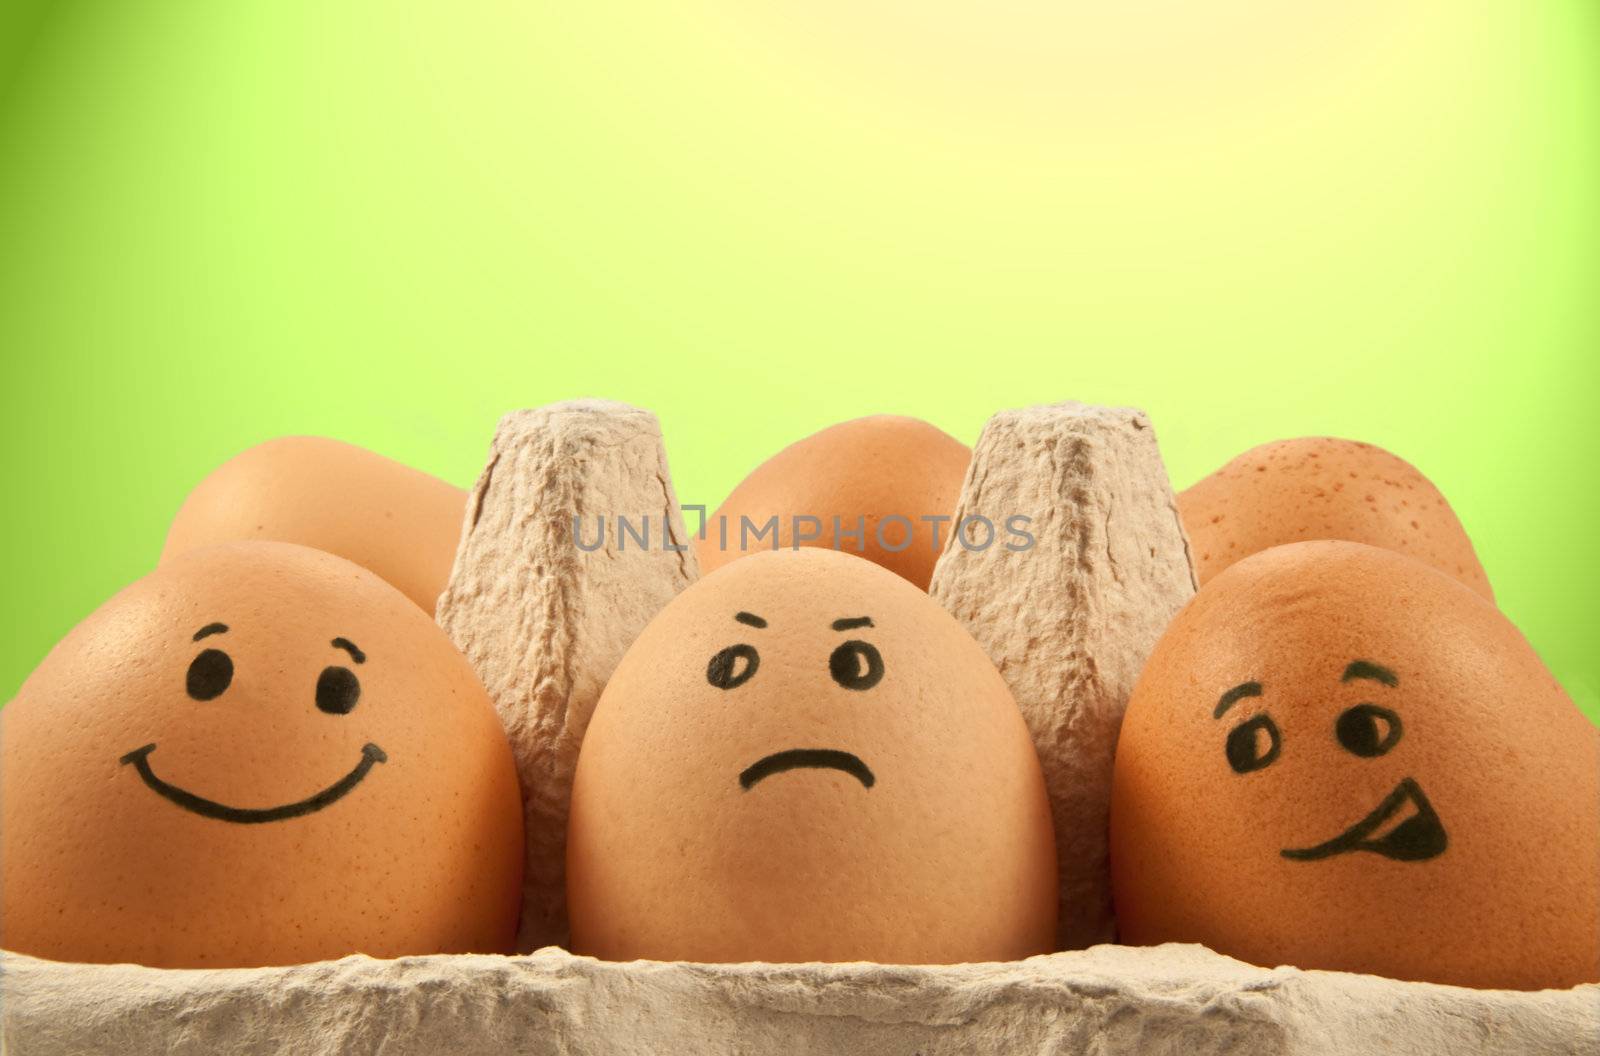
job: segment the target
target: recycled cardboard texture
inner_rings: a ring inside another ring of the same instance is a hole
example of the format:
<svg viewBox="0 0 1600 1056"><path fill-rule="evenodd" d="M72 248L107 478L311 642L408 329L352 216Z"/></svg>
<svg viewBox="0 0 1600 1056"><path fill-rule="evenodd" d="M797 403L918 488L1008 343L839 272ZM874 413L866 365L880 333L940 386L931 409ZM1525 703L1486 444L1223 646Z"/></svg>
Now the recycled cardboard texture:
<svg viewBox="0 0 1600 1056"><path fill-rule="evenodd" d="M467 504L462 536L450 578L437 607L437 620L477 671L507 728L521 781L526 825L527 864L518 950L567 942L564 841L572 778L580 743L600 692L627 648L651 618L699 574L672 487L657 419L649 412L610 401L582 400L507 414L498 425L486 465ZM618 517L627 518L635 534L621 533Z"/></svg>
<svg viewBox="0 0 1600 1056"><path fill-rule="evenodd" d="M1470 990L1351 974L1256 968L1188 944L1148 948L1105 946L1013 962L921 968L868 965L693 965L655 962L606 963L552 949L517 957L446 955L380 961L359 957L287 968L179 971L137 967L66 965L9 954L1 962L6 1038L17 1056L276 1054L359 1056L614 1053L622 1056L722 1052L919 1054L1032 1053L1162 1056L1387 1053L1501 1056L1567 1056L1590 1051L1600 1032L1600 985L1531 993Z"/></svg>
<svg viewBox="0 0 1600 1056"><path fill-rule="evenodd" d="M1051 798L1061 882L1058 946L1072 950L1115 938L1107 868L1107 826L1111 769L1122 715L1144 661L1172 617L1195 592L1197 581L1175 499L1148 418L1137 409L1099 407L1072 402L1001 412L988 420L975 448L953 524L983 516L995 526L995 542L985 547L981 521L966 532L967 546L953 531L934 570L930 592L983 646L1014 693L1035 741ZM1036 541L1026 549L1008 549L1007 520L1018 515L1032 518L1026 527Z"/></svg>

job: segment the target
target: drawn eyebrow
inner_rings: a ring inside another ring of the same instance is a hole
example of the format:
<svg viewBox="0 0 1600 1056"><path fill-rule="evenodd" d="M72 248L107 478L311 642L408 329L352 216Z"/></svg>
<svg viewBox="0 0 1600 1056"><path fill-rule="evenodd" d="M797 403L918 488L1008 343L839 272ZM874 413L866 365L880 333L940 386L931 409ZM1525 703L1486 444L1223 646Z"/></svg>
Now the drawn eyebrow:
<svg viewBox="0 0 1600 1056"><path fill-rule="evenodd" d="M343 637L335 637L330 644L334 647L348 651L354 661L359 664L365 662L366 656L354 643Z"/></svg>
<svg viewBox="0 0 1600 1056"><path fill-rule="evenodd" d="M1237 685L1221 695L1213 713L1213 718L1220 718L1228 708L1242 698L1262 696L1262 685L1254 680Z"/></svg>
<svg viewBox="0 0 1600 1056"><path fill-rule="evenodd" d="M1392 688L1398 686L1398 678L1393 671L1375 663L1364 660L1356 660L1349 664L1342 675L1341 682L1347 682L1358 679L1370 679Z"/></svg>
<svg viewBox="0 0 1600 1056"><path fill-rule="evenodd" d="M842 631L862 627L874 627L873 621L869 616L850 618L842 618L834 621L831 626L834 631Z"/></svg>
<svg viewBox="0 0 1600 1056"><path fill-rule="evenodd" d="M740 611L734 617L736 621L756 628L767 628L767 620L748 612Z"/></svg>
<svg viewBox="0 0 1600 1056"><path fill-rule="evenodd" d="M194 634L192 640L198 641L210 635L224 633L229 630L228 626L219 622L213 622L203 627Z"/></svg>

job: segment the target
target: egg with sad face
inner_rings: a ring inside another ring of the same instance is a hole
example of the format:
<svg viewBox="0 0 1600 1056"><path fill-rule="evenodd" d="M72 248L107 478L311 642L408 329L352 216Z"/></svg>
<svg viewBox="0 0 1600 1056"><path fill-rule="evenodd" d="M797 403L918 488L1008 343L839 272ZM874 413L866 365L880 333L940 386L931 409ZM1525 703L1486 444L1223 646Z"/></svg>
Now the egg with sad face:
<svg viewBox="0 0 1600 1056"><path fill-rule="evenodd" d="M516 925L522 860L520 801L509 746L485 693L459 653L425 613L372 573L332 555L285 543L215 546L174 561L110 599L57 646L0 715L0 807L4 820L0 922L9 949L64 961L127 961L159 966L241 966L292 963L344 956L510 950Z"/></svg>
<svg viewBox="0 0 1600 1056"><path fill-rule="evenodd" d="M1396 978L1495 988L1566 987L1600 977L1600 737L1504 616L1471 589L1443 573L1397 553L1356 543L1306 542L1268 549L1232 566L1207 583L1162 636L1132 695L1117 748L1111 820L1113 890L1120 935L1128 943L1197 942L1252 963L1367 972Z"/></svg>
<svg viewBox="0 0 1600 1056"><path fill-rule="evenodd" d="M756 554L720 570L687 590L661 612L627 653L603 693L579 755L569 823L568 890L573 950L610 959L928 963L1012 959L1049 951L1055 928L1055 859L1050 817L1037 756L1013 697L980 648L954 620L915 586L864 559L822 549Z"/></svg>

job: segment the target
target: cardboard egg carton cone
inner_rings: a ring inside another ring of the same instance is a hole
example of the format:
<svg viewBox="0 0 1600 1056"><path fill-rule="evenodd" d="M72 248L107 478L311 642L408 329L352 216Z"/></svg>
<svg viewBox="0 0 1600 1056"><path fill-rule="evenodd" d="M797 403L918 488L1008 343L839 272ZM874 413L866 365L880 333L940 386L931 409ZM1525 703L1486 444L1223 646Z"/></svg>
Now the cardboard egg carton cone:
<svg viewBox="0 0 1600 1056"><path fill-rule="evenodd" d="M497 427L486 464L469 499L454 567L437 607L437 622L463 652L484 684L508 732L523 791L527 855L519 950L566 943L565 843L568 806L578 750L599 695L626 649L661 608L699 575L673 490L658 422L651 413L621 403L583 399L505 415Z"/></svg>
<svg viewBox="0 0 1600 1056"><path fill-rule="evenodd" d="M55 963L12 953L0 954L0 1051L27 1056L255 1053L338 1054L638 1053L923 1053L1024 1052L1312 1054L1375 1052L1549 1056L1589 1051L1600 1032L1600 985L1533 993L1471 990L1344 973L1255 968L1196 946L1100 946L1009 963L958 965L605 963L550 947L519 956L435 955L381 961L361 956L280 968L195 970ZM506 416L467 512L455 567L438 618L483 677L511 736L528 806L530 867L523 935L528 946L558 941L564 930L559 883L566 799L578 745L602 686L642 626L697 574L692 553L617 537L614 517L654 515L676 545L686 544L654 416L621 404L584 400ZM1104 842L1099 818L1116 722L1142 657L1186 591L1181 528L1164 513L1171 496L1148 423L1139 412L1067 405L997 414L980 438L961 502L962 511L1031 513L1037 562L946 548L933 589L989 650L1028 714L1054 798L1057 824L1086 817L1089 835L1068 833L1063 893L1104 892L1089 864ZM1069 934L1088 937L1107 926L1102 903L1086 898ZM595 544L598 515L607 516L607 541L594 551L569 545L576 514L586 547Z"/></svg>
<svg viewBox="0 0 1600 1056"><path fill-rule="evenodd" d="M1187 540L1151 424L1143 411L1070 402L997 413L988 421L974 449L950 535L933 574L929 592L982 644L1019 703L1040 757L1055 822L1061 896L1057 947L1075 949L1114 939L1108 868L1108 820L1112 766L1119 726L1135 681L1159 635L1199 586ZM1032 546L976 545L986 539L985 523L1001 529L1020 516L1033 540Z"/></svg>

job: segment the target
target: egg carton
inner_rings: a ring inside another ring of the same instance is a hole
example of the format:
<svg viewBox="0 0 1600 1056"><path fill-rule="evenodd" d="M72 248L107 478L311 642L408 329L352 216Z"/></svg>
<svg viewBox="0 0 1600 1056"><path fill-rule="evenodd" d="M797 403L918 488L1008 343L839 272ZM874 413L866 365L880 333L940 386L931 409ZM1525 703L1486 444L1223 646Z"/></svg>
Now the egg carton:
<svg viewBox="0 0 1600 1056"><path fill-rule="evenodd" d="M1471 990L1346 973L1257 968L1195 946L1130 947L1106 945L1015 962L942 966L608 963L550 948L522 956L440 955L381 960L359 957L279 968L206 970L155 969L128 965L64 965L11 954L3 956L6 1028L12 1056L101 1053L134 1056L293 1053L297 1056L539 1054L871 1053L877 1056L994 1053L1090 1053L1107 1056L1417 1053L1564 1056L1593 1052L1600 1033L1600 986L1531 993Z"/></svg>
<svg viewBox="0 0 1600 1056"><path fill-rule="evenodd" d="M440 955L378 960L361 956L291 967L191 970L58 963L11 953L0 955L0 1039L20 1056L92 1053L361 1053L780 1052L964 1053L994 1051L1125 1053L1579 1053L1600 1045L1600 985L1536 992L1475 990L1344 973L1250 966L1197 946L1117 947L1107 880L1106 822L1115 738L1133 682L1157 637L1197 587L1188 545L1149 421L1141 411L1069 403L996 414L986 426L975 454L930 591L982 644L1016 696L1039 751L1059 838L1062 952L1009 963L951 965L610 963L566 953L564 824L578 747L605 681L646 622L699 575L653 414L618 403L577 400L505 416L471 496L451 577L437 607L437 620L476 669L504 722L522 780L528 851L521 930L518 956ZM976 545L983 522L1002 525L1014 512L1030 515L1031 550ZM580 523L586 540L601 527L599 545L573 546Z"/></svg>

